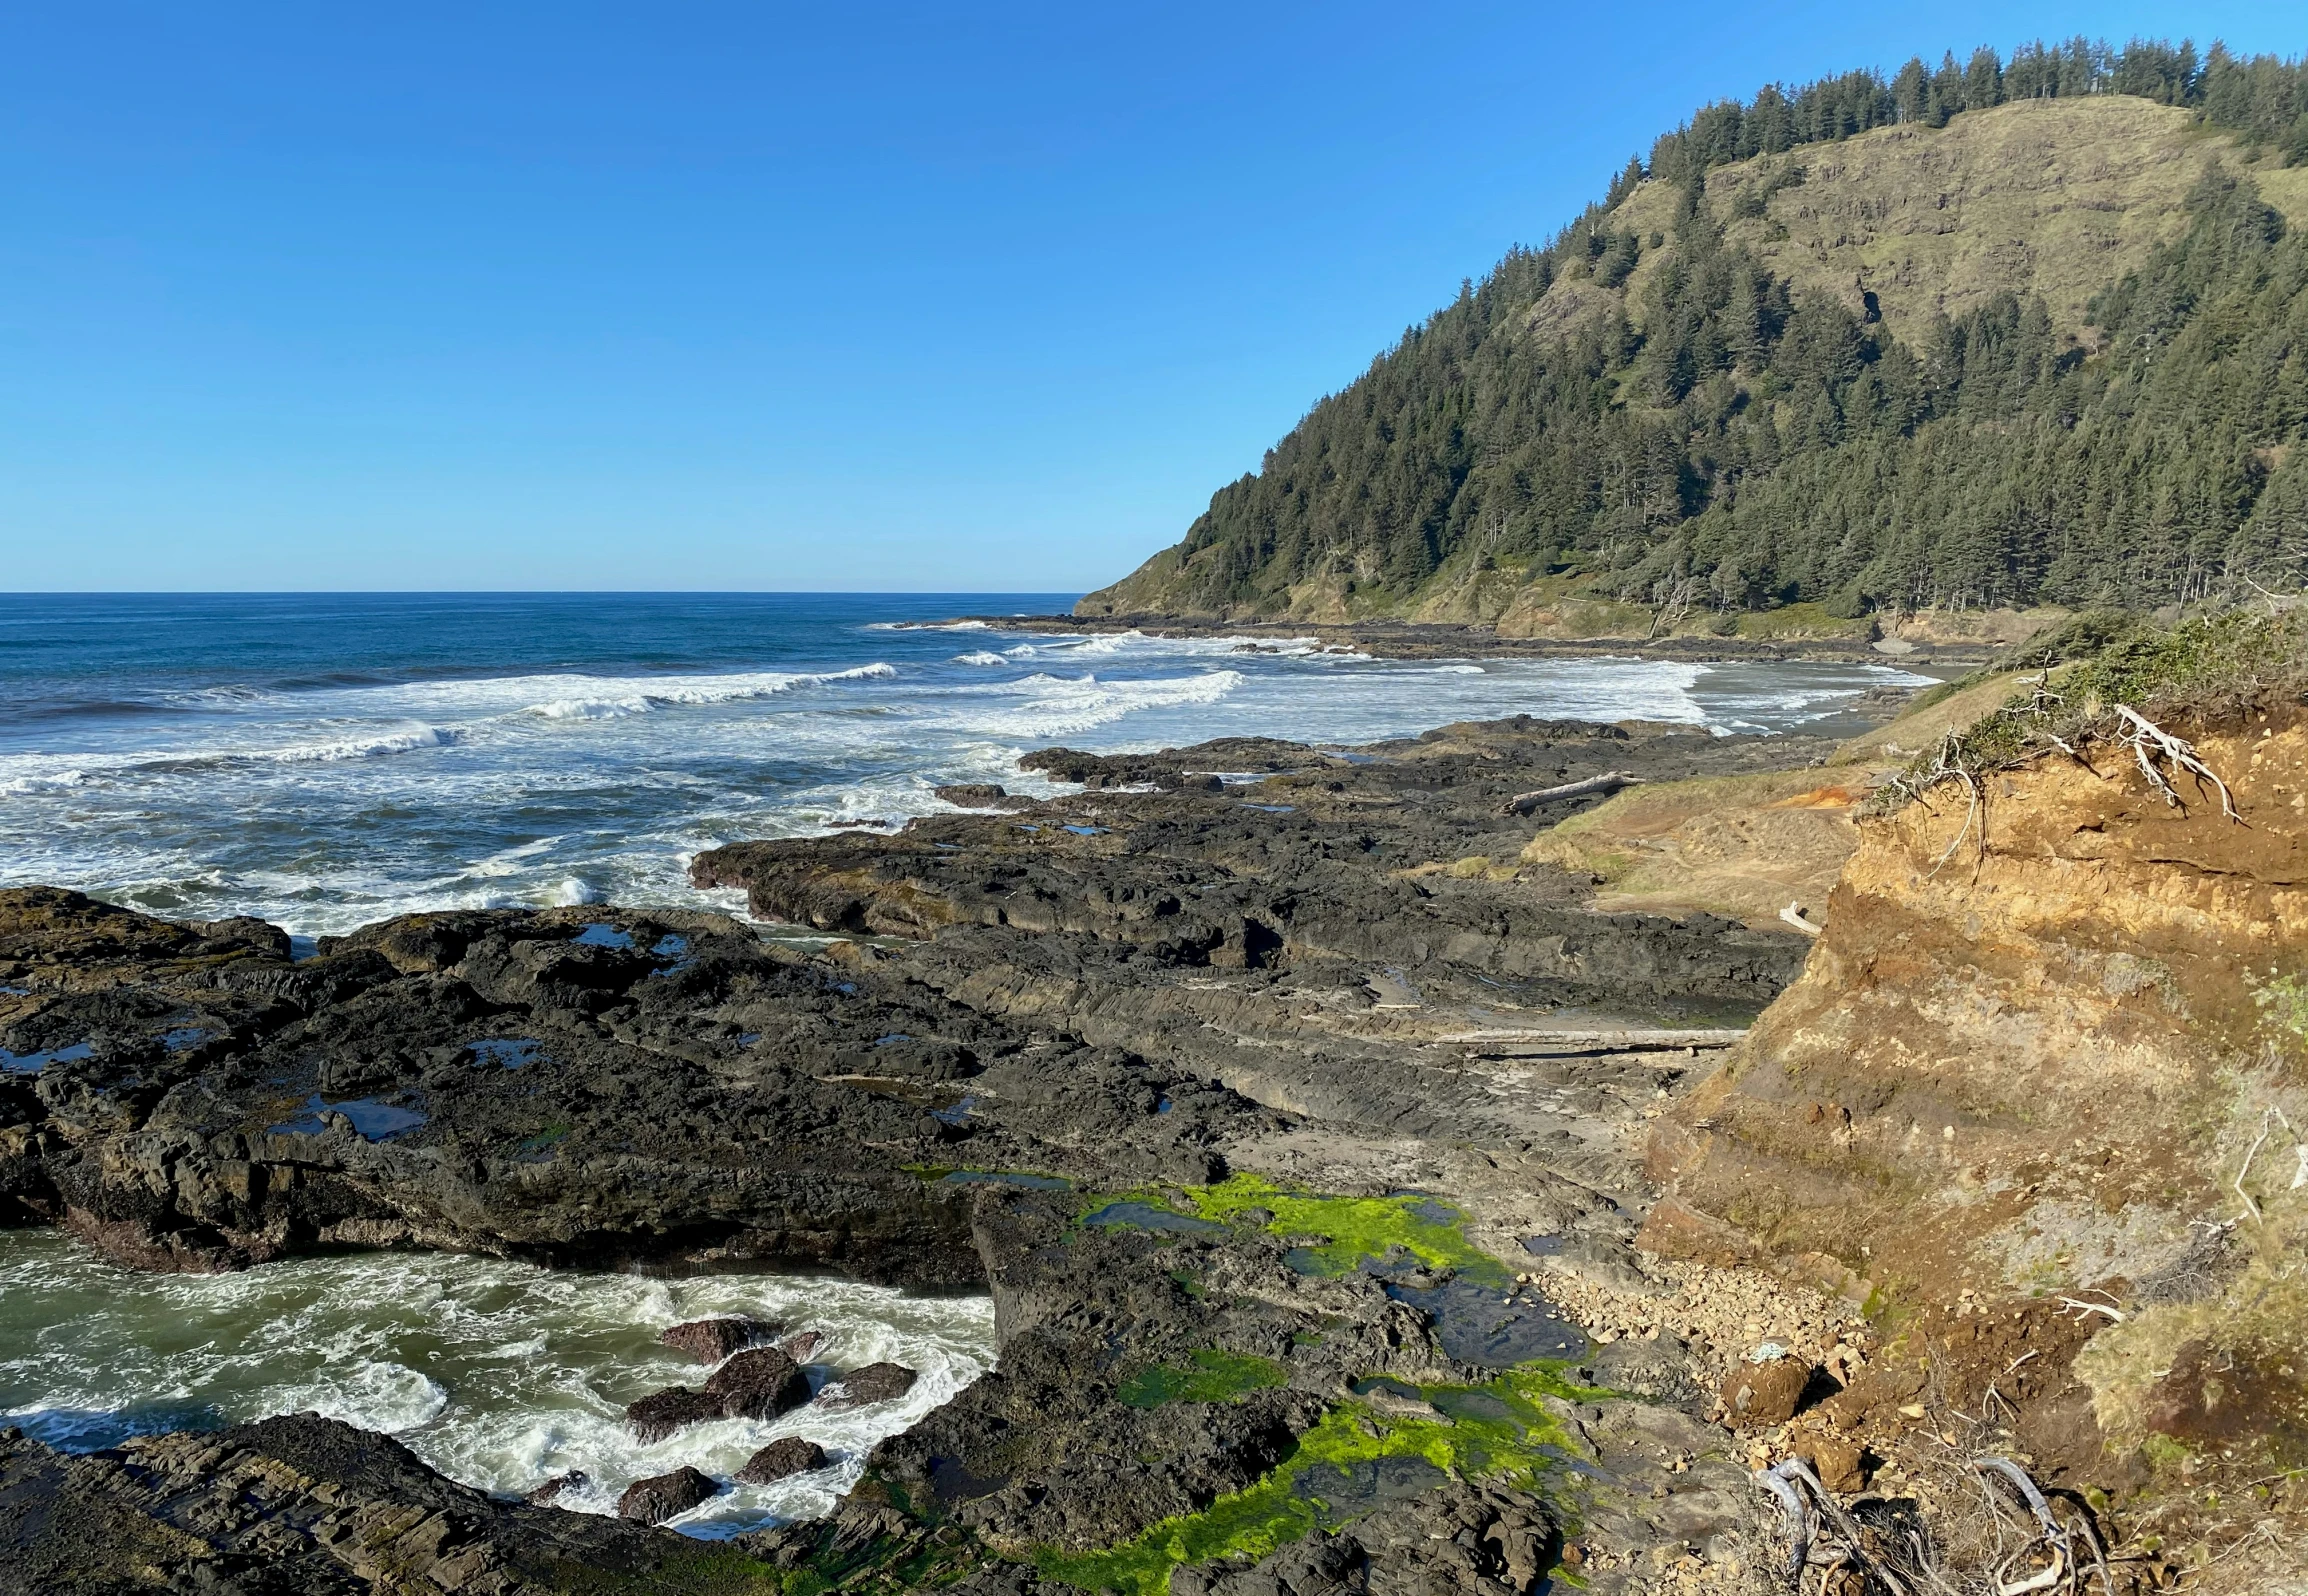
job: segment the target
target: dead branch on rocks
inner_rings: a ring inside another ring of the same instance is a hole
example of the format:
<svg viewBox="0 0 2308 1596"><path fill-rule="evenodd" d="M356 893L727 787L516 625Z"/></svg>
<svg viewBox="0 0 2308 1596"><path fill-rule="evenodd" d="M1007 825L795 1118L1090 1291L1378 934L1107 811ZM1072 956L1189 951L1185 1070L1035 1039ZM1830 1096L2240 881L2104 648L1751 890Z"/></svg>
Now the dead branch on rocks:
<svg viewBox="0 0 2308 1596"><path fill-rule="evenodd" d="M2114 1323L2123 1323L2127 1316L2119 1309L2111 1305L2085 1301L2063 1295L2057 1299L2061 1305L2060 1316L2064 1317L2071 1311L2079 1322L2088 1314L2095 1313L2107 1316Z"/></svg>
<svg viewBox="0 0 2308 1596"><path fill-rule="evenodd" d="M1996 712L1999 717L2012 719L2023 724L2035 723L2036 735L2094 776L2102 775L2073 744L2048 730L2055 712L2067 703L2065 695L2053 691L2048 687L2049 667L2030 685L2030 696L2026 702L2007 704Z"/></svg>
<svg viewBox="0 0 2308 1596"><path fill-rule="evenodd" d="M1815 1528L1815 1519L1808 1501L1787 1472L1788 1464L1782 1464L1775 1468L1756 1470L1752 1476L1755 1484L1773 1495L1781 1506L1790 1547L1787 1578L1799 1583L1808 1561Z"/></svg>
<svg viewBox="0 0 2308 1596"><path fill-rule="evenodd" d="M2097 1573L2104 1596L2115 1596L2104 1552L2088 1518L2072 1509L2065 1523L2056 1515L2049 1501L2025 1470L2006 1457L1982 1454L1969 1465L1982 1481L1999 1480L2018 1495L2034 1519L2038 1533L1994 1569L1996 1596L2029 1596L2033 1593L2054 1592L2064 1596L2082 1596L2088 1571Z"/></svg>
<svg viewBox="0 0 2308 1596"><path fill-rule="evenodd" d="M1641 784L1643 778L1628 772L1612 771L1602 775L1549 788L1517 794L1506 801L1501 812L1508 815L1528 815L1545 803L1596 794L1613 792L1624 786Z"/></svg>
<svg viewBox="0 0 2308 1596"><path fill-rule="evenodd" d="M2116 1596L2107 1555L2089 1513L2065 1495L2055 1502L2011 1457L1957 1451L1948 1464L1977 1483L1983 1511L1971 1549L1956 1552L1953 1563L1914 1511L1916 1504L1862 1499L1845 1508L1799 1457L1753 1473L1753 1482L1773 1498L1782 1518L1790 1554L1781 1574L1801 1596L1815 1590L1809 1574L1818 1570L1817 1590L1857 1590L1880 1596Z"/></svg>
<svg viewBox="0 0 2308 1596"><path fill-rule="evenodd" d="M2208 782L2218 792L2224 818L2242 825L2229 788L2189 742L2163 730L2131 707L2118 703L2113 709L2123 728L2115 739L2132 749L2138 764L2153 789L2162 795L2168 807L2185 808L2184 800L2160 766L2167 764L2195 778L2199 787Z"/></svg>
<svg viewBox="0 0 2308 1596"><path fill-rule="evenodd" d="M1830 1572L1844 1568L1856 1570L1869 1589L1889 1592L1891 1596L1910 1596L1911 1586L1872 1552L1869 1538L1862 1526L1840 1505L1801 1458L1791 1458L1752 1475L1754 1482L1777 1498L1785 1518L1790 1544L1788 1576L1800 1589L1805 1568L1814 1566Z"/></svg>
<svg viewBox="0 0 2308 1596"><path fill-rule="evenodd" d="M2262 1211L2246 1189L2244 1181L2258 1152L2267 1140L2272 1124L2281 1124L2288 1134L2294 1134L2290 1121L2280 1108L2270 1105L2262 1114L2257 1135L2248 1150L2232 1186L2244 1203L2247 1214L2257 1224L2263 1222ZM2300 1167L2291 1184L2295 1190L2308 1180L2308 1146L2298 1146L2296 1150Z"/></svg>

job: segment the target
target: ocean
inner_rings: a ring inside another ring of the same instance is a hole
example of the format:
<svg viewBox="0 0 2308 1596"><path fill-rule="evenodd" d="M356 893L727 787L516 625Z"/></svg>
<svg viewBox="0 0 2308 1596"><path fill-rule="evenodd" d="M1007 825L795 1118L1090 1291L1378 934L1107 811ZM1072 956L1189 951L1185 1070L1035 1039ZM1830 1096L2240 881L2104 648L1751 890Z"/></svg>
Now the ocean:
<svg viewBox="0 0 2308 1596"><path fill-rule="evenodd" d="M736 895L700 895L686 885L686 861L704 847L936 811L935 785L992 780L1029 793L1053 790L1013 768L1020 753L1055 743L1099 751L1140 750L1246 733L1345 743L1412 733L1453 720L1516 714L1681 721L1723 732L1835 728L1867 688L1915 679L1885 666L1756 662L1708 665L1630 659L1391 661L1326 650L1309 640L1248 652L1239 640L993 630L963 616L1063 613L1073 594L0 595L0 884L58 884L172 918L258 914L308 938L421 909L600 902L738 907Z"/></svg>

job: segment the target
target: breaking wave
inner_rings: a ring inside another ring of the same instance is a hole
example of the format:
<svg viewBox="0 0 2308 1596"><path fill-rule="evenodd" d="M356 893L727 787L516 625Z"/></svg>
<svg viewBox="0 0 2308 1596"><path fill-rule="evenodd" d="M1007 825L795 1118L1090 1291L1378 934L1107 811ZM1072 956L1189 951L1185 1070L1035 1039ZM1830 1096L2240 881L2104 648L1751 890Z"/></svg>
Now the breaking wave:
<svg viewBox="0 0 2308 1596"><path fill-rule="evenodd" d="M79 1451L111 1445L143 1429L217 1426L307 1410L396 1437L444 1475L484 1490L515 1495L576 1469L589 1478L557 1505L607 1515L630 1482L689 1464L723 1481L768 1440L797 1433L820 1443L834 1466L767 1486L736 1485L674 1524L692 1535L725 1536L777 1519L822 1516L857 1480L874 1445L940 1407L995 1365L992 1306L984 1297L916 1298L894 1289L816 1278L740 1274L674 1281L546 1269L477 1257L375 1254L296 1260L228 1276L144 1275L122 1270L55 1232L0 1231L0 1417L48 1443ZM653 1390L698 1379L698 1367L658 1344L664 1326L715 1313L745 1313L828 1334L815 1382L873 1361L898 1361L921 1374L904 1398L837 1413L806 1406L773 1421L716 1420L645 1446L624 1425L623 1404Z"/></svg>

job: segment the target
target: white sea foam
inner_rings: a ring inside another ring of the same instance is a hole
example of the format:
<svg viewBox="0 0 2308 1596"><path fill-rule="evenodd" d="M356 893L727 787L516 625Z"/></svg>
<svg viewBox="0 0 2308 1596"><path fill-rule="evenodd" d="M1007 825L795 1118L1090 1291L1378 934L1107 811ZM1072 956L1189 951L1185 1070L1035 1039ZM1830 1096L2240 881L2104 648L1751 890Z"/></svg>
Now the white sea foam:
<svg viewBox="0 0 2308 1596"><path fill-rule="evenodd" d="M418 1371L394 1362L360 1359L330 1369L324 1378L288 1382L261 1390L252 1397L251 1406L261 1412L315 1412L363 1429L394 1435L429 1423L440 1416L450 1403L448 1389Z"/></svg>
<svg viewBox="0 0 2308 1596"><path fill-rule="evenodd" d="M308 764L370 759L451 746L457 741L457 732L436 726L420 725L407 728L352 736L328 741L253 751L240 755L223 754L207 756L212 759L243 758L286 764Z"/></svg>
<svg viewBox="0 0 2308 1596"><path fill-rule="evenodd" d="M1274 638L1235 634L1170 638L1133 629L1115 633L1087 634L1060 639L1055 645L1089 658L1144 655L1177 658L1254 655L1300 659L1318 657L1343 660L1372 658L1366 654L1309 636Z"/></svg>
<svg viewBox="0 0 2308 1596"><path fill-rule="evenodd" d="M89 784L98 778L75 766L60 769L9 776L0 780L0 794L21 795L62 791Z"/></svg>
<svg viewBox="0 0 2308 1596"><path fill-rule="evenodd" d="M1026 739L1043 739L1076 735L1148 710L1214 704L1243 685L1246 679L1239 671L1221 670L1183 677L1117 682L1102 681L1094 673L1071 679L1041 672L985 691L1020 696L1027 700L1017 706L984 711L961 705L948 712L947 725L977 733Z"/></svg>
<svg viewBox="0 0 2308 1596"><path fill-rule="evenodd" d="M953 663L976 666L999 667L1009 665L1012 661L1002 654L984 650L979 650L953 656Z"/></svg>
<svg viewBox="0 0 2308 1596"><path fill-rule="evenodd" d="M800 688L842 682L895 678L896 667L879 662L842 671L815 673L758 673L739 675L647 678L600 678L581 676L506 679L484 684L495 695L514 684L548 683L575 691L524 705L526 712L552 719L596 719L643 713L666 708L730 703L773 696Z"/></svg>

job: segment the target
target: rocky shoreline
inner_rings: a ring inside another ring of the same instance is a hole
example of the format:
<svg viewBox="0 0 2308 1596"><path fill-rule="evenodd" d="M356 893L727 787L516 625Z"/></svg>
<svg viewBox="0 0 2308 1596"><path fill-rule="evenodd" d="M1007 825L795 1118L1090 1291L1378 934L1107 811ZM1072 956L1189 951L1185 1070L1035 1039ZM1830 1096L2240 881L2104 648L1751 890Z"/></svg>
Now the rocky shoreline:
<svg viewBox="0 0 2308 1596"><path fill-rule="evenodd" d="M1590 659L1601 655L1698 663L1804 660L1885 664L1952 676L1990 662L2012 639L1996 635L1960 636L1791 635L1772 639L1688 635L1563 637L1509 635L1490 626L1460 622L1383 620L1340 621L1195 618L1162 613L1108 615L983 615L964 619L996 631L1027 633L1143 634L1166 638L1237 638L1245 651L1314 639L1320 647L1386 659Z"/></svg>
<svg viewBox="0 0 2308 1596"><path fill-rule="evenodd" d="M1530 1592L1565 1579L1589 1590L1765 1589L1783 1556L1748 1468L1785 1452L1795 1412L1839 1391L1854 1433L1916 1392L1847 1297L1709 1257L1705 1217L1656 1204L1653 1124L1806 966L1815 929L1704 913L1595 913L1597 877L1523 853L1532 836L1631 780L1737 782L1826 760L1833 744L1516 718L1348 750L1241 738L1151 756L1033 755L1034 767L1081 790L1045 801L957 789L972 807L905 826L722 847L694 861L698 886L741 889L778 938L719 914L616 908L419 914L329 940L302 963L268 924L169 924L50 888L0 892L0 1220L60 1226L137 1269L229 1270L332 1247L487 1251L562 1267L825 1269L917 1289L991 1292L1001 1366L879 1449L834 1516L717 1542L490 1496L439 1478L397 1444L307 1414L65 1457L13 1431L0 1438L0 1589L601 1591L959 1588L989 1596ZM1899 1465L1821 1430L1800 1454L1842 1491Z"/></svg>

